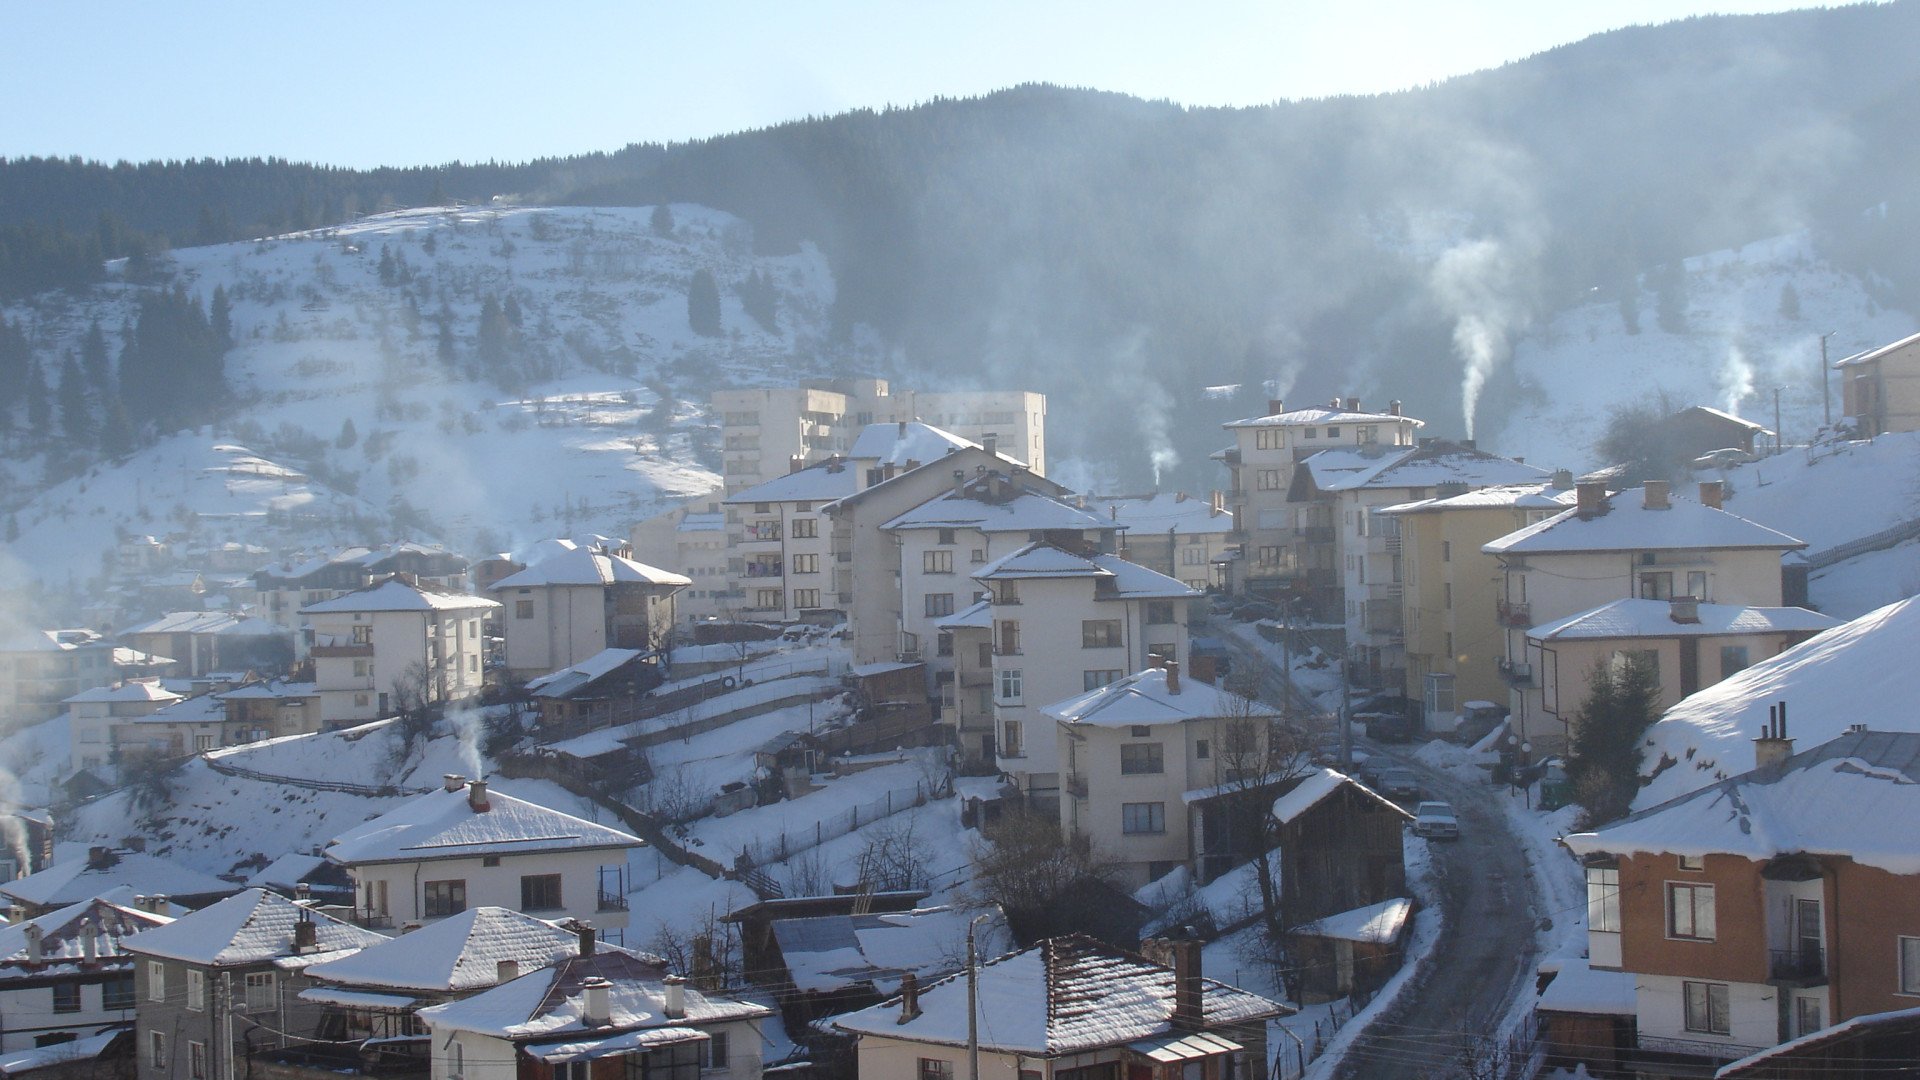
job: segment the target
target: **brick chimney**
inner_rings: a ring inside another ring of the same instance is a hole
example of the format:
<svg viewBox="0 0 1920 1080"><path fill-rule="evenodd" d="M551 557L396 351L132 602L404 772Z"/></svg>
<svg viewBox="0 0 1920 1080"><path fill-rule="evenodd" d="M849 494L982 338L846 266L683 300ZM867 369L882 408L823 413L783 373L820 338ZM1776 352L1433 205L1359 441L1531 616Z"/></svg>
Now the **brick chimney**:
<svg viewBox="0 0 1920 1080"><path fill-rule="evenodd" d="M1177 695L1181 693L1180 671L1180 663L1175 659L1168 658L1165 662L1164 669L1166 673L1165 680L1167 691L1170 695Z"/></svg>
<svg viewBox="0 0 1920 1080"><path fill-rule="evenodd" d="M1158 653L1149 653L1147 658L1149 669L1157 670L1164 669L1167 659Z"/></svg>
<svg viewBox="0 0 1920 1080"><path fill-rule="evenodd" d="M1699 500L1703 505L1716 509L1723 508L1725 489L1723 481L1703 481L1698 484Z"/></svg>
<svg viewBox="0 0 1920 1080"><path fill-rule="evenodd" d="M317 925L312 921L310 910L303 908L300 920L294 925L293 950L296 955L303 955L314 951L318 948Z"/></svg>
<svg viewBox="0 0 1920 1080"><path fill-rule="evenodd" d="M468 782L468 804L475 813L482 813L490 811L490 802L488 801L487 782L482 779L476 779Z"/></svg>
<svg viewBox="0 0 1920 1080"><path fill-rule="evenodd" d="M1648 480L1644 482L1643 508L1649 510L1666 510L1671 508L1670 495L1670 482L1663 480Z"/></svg>
<svg viewBox="0 0 1920 1080"><path fill-rule="evenodd" d="M1698 611L1699 599L1691 596L1674 596L1669 599L1671 621L1677 624L1698 624L1700 620Z"/></svg>
<svg viewBox="0 0 1920 1080"><path fill-rule="evenodd" d="M102 846L92 846L88 848L87 868L96 870L110 868L118 861L110 847Z"/></svg>
<svg viewBox="0 0 1920 1080"><path fill-rule="evenodd" d="M1280 398L1276 398L1268 400L1268 415L1279 415L1285 412L1284 404L1284 400Z"/></svg>
<svg viewBox="0 0 1920 1080"><path fill-rule="evenodd" d="M574 925L578 938L578 955L583 958L594 956L596 944L596 931L592 924L582 921L576 921Z"/></svg>
<svg viewBox="0 0 1920 1080"><path fill-rule="evenodd" d="M901 977L900 992L901 1014L896 1023L904 1024L913 1020L921 1014L918 1002L918 986L916 974L908 972Z"/></svg>
<svg viewBox="0 0 1920 1080"><path fill-rule="evenodd" d="M1174 988L1172 1023L1176 1027L1197 1031L1204 1026L1203 1007L1204 989L1201 954L1202 943L1196 940L1160 938L1142 942L1141 952L1147 959L1172 969Z"/></svg>
<svg viewBox="0 0 1920 1080"><path fill-rule="evenodd" d="M1361 399L1357 397L1349 397L1344 400L1344 410L1351 412L1360 412Z"/></svg>
<svg viewBox="0 0 1920 1080"><path fill-rule="evenodd" d="M1576 509L1578 517L1584 520L1603 515L1611 509L1604 482L1584 481L1576 484Z"/></svg>
<svg viewBox="0 0 1920 1080"><path fill-rule="evenodd" d="M1567 469L1558 469L1553 474L1550 482L1552 489L1562 490L1575 486L1571 471Z"/></svg>
<svg viewBox="0 0 1920 1080"><path fill-rule="evenodd" d="M466 780L461 774L448 773L443 775L443 791L452 792L461 790L465 786Z"/></svg>
<svg viewBox="0 0 1920 1080"><path fill-rule="evenodd" d="M1769 707L1769 721L1761 736L1754 740L1756 768L1765 768L1779 765L1793 755L1793 740L1787 737L1786 704L1783 700L1777 705Z"/></svg>
<svg viewBox="0 0 1920 1080"><path fill-rule="evenodd" d="M997 454L998 433L990 432L982 434L981 441L981 446L988 454Z"/></svg>
<svg viewBox="0 0 1920 1080"><path fill-rule="evenodd" d="M805 468L805 458L801 455L796 454L789 457L789 474L797 473Z"/></svg>
<svg viewBox="0 0 1920 1080"><path fill-rule="evenodd" d="M1396 417L1403 416L1403 403L1399 400L1392 400L1389 405L1389 414Z"/></svg>
<svg viewBox="0 0 1920 1080"><path fill-rule="evenodd" d="M611 1025L610 994L611 982L603 977L591 976L582 981L583 997L582 1022L585 1026L595 1028Z"/></svg>

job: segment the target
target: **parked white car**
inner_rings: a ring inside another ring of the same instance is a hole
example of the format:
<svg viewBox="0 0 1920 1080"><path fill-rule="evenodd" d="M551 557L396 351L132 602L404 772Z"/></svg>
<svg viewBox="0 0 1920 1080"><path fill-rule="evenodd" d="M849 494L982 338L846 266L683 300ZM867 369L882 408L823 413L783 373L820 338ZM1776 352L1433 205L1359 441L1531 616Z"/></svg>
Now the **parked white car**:
<svg viewBox="0 0 1920 1080"><path fill-rule="evenodd" d="M1458 821L1450 805L1443 801L1424 801L1418 804L1412 829L1416 835L1432 839L1457 839L1460 834Z"/></svg>

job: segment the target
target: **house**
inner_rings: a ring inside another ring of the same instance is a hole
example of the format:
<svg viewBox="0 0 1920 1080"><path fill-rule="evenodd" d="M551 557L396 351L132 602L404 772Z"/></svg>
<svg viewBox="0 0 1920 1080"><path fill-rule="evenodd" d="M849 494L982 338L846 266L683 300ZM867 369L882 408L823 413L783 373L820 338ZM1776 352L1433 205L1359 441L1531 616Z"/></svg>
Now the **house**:
<svg viewBox="0 0 1920 1080"><path fill-rule="evenodd" d="M1425 422L1404 416L1396 400L1386 413L1362 412L1359 398L1336 399L1328 406L1288 410L1280 399L1268 402L1269 414L1224 423L1236 442L1213 456L1227 467L1231 481L1226 501L1232 509L1241 558L1230 562L1230 586L1235 593L1251 590L1272 595L1284 590L1317 597L1330 615L1339 609L1330 592L1337 588L1338 566L1334 560L1332 507L1328 505L1288 505L1295 469L1301 460L1330 448L1375 446L1394 449L1415 445L1415 433Z"/></svg>
<svg viewBox="0 0 1920 1080"><path fill-rule="evenodd" d="M256 740L261 733L253 731L229 731L226 724L227 711L223 702L214 694L205 693L172 702L146 715L127 718L114 723L111 735L114 761L123 780L142 761L171 761L222 747Z"/></svg>
<svg viewBox="0 0 1920 1080"><path fill-rule="evenodd" d="M1498 667L1506 657L1506 631L1494 616L1502 577L1497 559L1482 549L1485 544L1558 513L1574 503L1572 474L1562 471L1546 483L1499 485L1464 492L1449 486L1436 487L1432 496L1380 508L1375 514L1397 519L1401 546L1402 614L1406 676L1401 692L1419 704L1427 732L1453 732L1469 701L1506 700L1510 691Z"/></svg>
<svg viewBox="0 0 1920 1080"><path fill-rule="evenodd" d="M982 911L948 906L776 919L769 924L769 950L751 969L756 982L776 987L787 1030L799 1030L819 1018L870 1006L898 993L901 982L910 974L924 984L960 969L971 925L979 955L997 956L1013 948L1011 933L996 904ZM976 916L986 917L974 927Z"/></svg>
<svg viewBox="0 0 1920 1080"><path fill-rule="evenodd" d="M1294 472L1288 503L1316 509L1313 518L1332 522L1332 562L1338 570L1338 591L1316 590L1311 595L1317 616L1344 622L1351 674L1356 684L1398 692L1405 683L1407 665L1403 613L1404 591L1400 518L1375 514L1375 510L1444 492L1455 495L1489 486L1545 482L1551 478L1547 470L1478 450L1471 441L1422 440L1414 447L1374 444L1320 451L1303 460ZM1329 561L1325 556L1313 554L1316 564Z"/></svg>
<svg viewBox="0 0 1920 1080"><path fill-rule="evenodd" d="M1063 835L1092 844L1135 889L1185 866L1204 884L1264 848L1265 830L1260 819L1272 797L1270 788L1285 779L1268 738L1276 712L1248 698L1182 677L1179 661L1155 658L1149 668L1038 710L1055 722L1056 756L1063 774L1059 813Z"/></svg>
<svg viewBox="0 0 1920 1080"><path fill-rule="evenodd" d="M0 847L0 881L10 881L46 869L53 863L55 819L48 810L0 800L0 828L8 832L8 842Z"/></svg>
<svg viewBox="0 0 1920 1080"><path fill-rule="evenodd" d="M323 851L329 859L348 868L356 884L358 903L354 918L366 925L383 927L424 923L456 915L475 905L499 906L551 919L572 918L594 921L617 943L627 924L626 854L644 842L628 834L489 789L486 782L449 775L441 790L422 795L331 840Z"/></svg>
<svg viewBox="0 0 1920 1080"><path fill-rule="evenodd" d="M75 772L85 770L108 776L116 774L118 765L115 755L114 728L129 718L148 715L167 705L183 700L182 696L167 689L156 678L129 680L118 685L94 687L64 699L68 710L71 766Z"/></svg>
<svg viewBox="0 0 1920 1080"><path fill-rule="evenodd" d="M720 606L724 613L777 621L798 620L845 607L833 582L836 571L830 531L819 511L821 506L859 489L859 475L843 457L837 456L747 488L724 499L727 541L727 595Z"/></svg>
<svg viewBox="0 0 1920 1080"><path fill-rule="evenodd" d="M0 1051L18 1051L87 1038L132 1025L135 1007L133 959L121 946L123 938L171 922L172 918L131 908L132 892L124 888L53 910L32 919L0 928L0 1014L7 1021L0 1033Z"/></svg>
<svg viewBox="0 0 1920 1080"><path fill-rule="evenodd" d="M1293 1013L1285 1005L1203 976L1198 942L1150 943L1165 959L1157 961L1076 935L1052 938L979 965L977 973L977 1021L980 1075L1002 1080L1113 1076L1189 1076L1213 1080L1266 1074L1266 1021ZM908 980L893 1000L833 1019L832 1026L857 1038L858 1074L865 1077L950 1077L968 1072L969 985L963 973L922 986Z"/></svg>
<svg viewBox="0 0 1920 1080"><path fill-rule="evenodd" d="M375 720L404 708L438 702L458 702L477 696L484 685L484 623L502 605L492 600L391 578L302 608L323 724L338 725Z"/></svg>
<svg viewBox="0 0 1920 1080"><path fill-rule="evenodd" d="M461 1000L425 1008L417 1014L431 1032L433 1080L617 1080L621 1077L712 1077L716 1080L753 1080L761 1075L764 1043L759 1022L774 1012L765 1006L695 989L680 976L667 973L659 958L596 948Z"/></svg>
<svg viewBox="0 0 1920 1080"><path fill-rule="evenodd" d="M1920 333L1843 359L1833 365L1840 374L1844 415L1853 418L1860 436L1869 437L1882 433L1920 430Z"/></svg>
<svg viewBox="0 0 1920 1080"><path fill-rule="evenodd" d="M1134 563L1158 570L1198 591L1224 589L1233 541L1234 515L1227 509L1225 492L1215 490L1204 500L1179 492L1087 497L1083 505L1093 513L1104 515L1121 534L1120 554Z"/></svg>
<svg viewBox="0 0 1920 1080"><path fill-rule="evenodd" d="M1315 1004L1375 992L1387 982L1400 966L1405 935L1410 927L1414 904L1409 899L1398 897L1292 927L1287 934L1292 979L1297 999L1304 1004Z"/></svg>
<svg viewBox="0 0 1920 1080"><path fill-rule="evenodd" d="M1534 676L1539 685L1541 717L1548 731L1555 721L1569 726L1587 701L1589 676L1599 666L1619 663L1632 653L1649 658L1659 682L1658 708L1663 711L1683 699L1841 623L1837 619L1801 608L1702 603L1688 596L1666 600L1618 599L1591 610L1527 629L1529 655L1538 658Z"/></svg>
<svg viewBox="0 0 1920 1080"><path fill-rule="evenodd" d="M630 532L631 549L637 559L678 572L691 580L691 585L676 596L676 612L683 620L694 621L722 616L728 592L727 518L717 498L710 493L635 524Z"/></svg>
<svg viewBox="0 0 1920 1080"><path fill-rule="evenodd" d="M298 996L309 983L304 968L381 942L387 939L265 890L251 888L172 922L123 939L122 948L135 958L138 1080L235 1080L242 1075L240 1061L251 1051L284 1044L291 1033L310 1030L320 1010Z"/></svg>
<svg viewBox="0 0 1920 1080"><path fill-rule="evenodd" d="M1763 425L1709 406L1695 405L1661 418L1651 436L1663 442L1671 460L1686 462L1723 450L1735 450L1745 456L1767 448L1760 440L1774 436L1774 432Z"/></svg>
<svg viewBox="0 0 1920 1080"><path fill-rule="evenodd" d="M1854 1018L1728 1064L1715 1073L1715 1080L1812 1080L1843 1076L1860 1078L1895 1076L1904 1071L1912 1071L1912 1063L1920 1058L1920 1007L1907 1007Z"/></svg>
<svg viewBox="0 0 1920 1080"><path fill-rule="evenodd" d="M117 648L95 631L79 628L25 631L0 641L0 725L10 730L51 719L61 714L64 701L85 690L113 683L119 675ZM128 649L128 661L147 659Z"/></svg>
<svg viewBox="0 0 1920 1080"><path fill-rule="evenodd" d="M240 741L256 741L260 738L275 738L300 734L311 734L324 729L319 691L316 683L308 681L269 680L249 683L220 692L216 695L226 709L226 725L235 734L246 733L252 736Z"/></svg>
<svg viewBox="0 0 1920 1080"><path fill-rule="evenodd" d="M1573 507L1482 546L1500 565L1501 587L1494 614L1505 630L1506 644L1501 669L1510 686L1511 726L1538 754L1551 753L1565 742L1564 726L1544 716L1539 677L1541 655L1529 641L1527 631L1625 598L1668 600L1677 596L1712 604L1777 608L1783 605L1781 555L1806 547L1804 542L1721 509L1723 490L1718 482L1701 483L1698 501L1674 496L1666 481L1648 481L1644 486L1609 495L1601 482L1578 482Z"/></svg>
<svg viewBox="0 0 1920 1080"><path fill-rule="evenodd" d="M86 848L84 857L65 857L79 845L61 845L51 866L35 874L0 883L0 895L5 897L19 917L31 918L97 897L124 886L139 896L163 896L184 907L200 907L237 892L240 886L143 852L96 846Z"/></svg>
<svg viewBox="0 0 1920 1080"><path fill-rule="evenodd" d="M118 636L125 644L142 651L175 659L167 675L171 677L196 677L219 671L252 670L272 674L284 673L294 663L293 631L261 619L231 612L205 611L177 611L121 632Z"/></svg>
<svg viewBox="0 0 1920 1080"><path fill-rule="evenodd" d="M606 649L574 665L529 680L524 687L538 711L538 725L549 738L628 723L643 695L663 682L655 654L634 649Z"/></svg>
<svg viewBox="0 0 1920 1080"><path fill-rule="evenodd" d="M1758 767L1642 810L1594 831L1567 836L1565 844L1585 862L1588 888L1588 951L1592 968L1630 973L1636 988L1629 1063L1646 1070L1722 1064L1854 1018L1906 1008L1920 989L1920 870L1910 825L1920 808L1920 733L1855 729L1798 754L1778 717L1754 741Z"/></svg>
<svg viewBox="0 0 1920 1080"><path fill-rule="evenodd" d="M961 772L971 775L997 772L992 605L989 600L979 600L936 624L938 632L949 637L954 662L954 699L952 708L943 707L942 720L953 729Z"/></svg>
<svg viewBox="0 0 1920 1080"><path fill-rule="evenodd" d="M1413 816L1370 788L1333 769L1313 766L1291 782L1272 803L1273 838L1279 853L1280 914L1283 925L1295 928L1407 895L1403 847L1404 829Z"/></svg>
<svg viewBox="0 0 1920 1080"><path fill-rule="evenodd" d="M506 666L509 678L526 681L585 660L610 648L652 652L662 647L675 622L673 597L692 582L686 577L607 552L569 545L568 549L539 561L491 586L503 605L502 619L506 640Z"/></svg>
<svg viewBox="0 0 1920 1080"><path fill-rule="evenodd" d="M344 868L327 860L317 848L311 852L288 852L275 858L248 877L244 883L246 887L267 889L291 898L310 898L331 905L335 904L349 909L353 906L354 888L351 877Z"/></svg>
<svg viewBox="0 0 1920 1080"><path fill-rule="evenodd" d="M998 738L996 754L1000 770L1010 774L1023 797L1052 813L1058 804L1061 766L1053 720L1040 712L1041 707L1116 681L1129 671L1145 671L1152 655L1176 662L1186 658L1188 602L1198 595L1179 581L1097 550L1038 541L1025 545L979 568L971 575L991 592L993 697Z"/></svg>
<svg viewBox="0 0 1920 1080"><path fill-rule="evenodd" d="M251 608L257 616L294 633L297 657L305 659L308 642L299 614L303 608L404 574L417 585L459 593L466 590L468 565L466 559L433 545L403 542L378 547L352 546L299 559L277 562L260 568L252 574Z"/></svg>

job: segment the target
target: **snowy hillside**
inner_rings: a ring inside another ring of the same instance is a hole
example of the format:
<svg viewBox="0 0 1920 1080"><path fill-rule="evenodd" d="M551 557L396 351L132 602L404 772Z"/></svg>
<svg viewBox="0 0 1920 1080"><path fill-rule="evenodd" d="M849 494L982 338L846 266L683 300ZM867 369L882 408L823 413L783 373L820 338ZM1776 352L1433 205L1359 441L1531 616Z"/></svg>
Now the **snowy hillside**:
<svg viewBox="0 0 1920 1080"><path fill-rule="evenodd" d="M1869 284L1822 261L1807 233L1799 232L1684 261L1684 324L1667 320L1678 332L1662 328L1659 295L1647 277L1629 306L1611 297L1565 311L1516 342L1511 364L1524 396L1497 431L1482 432L1482 445L1540 464L1583 471L1603 464L1592 451L1612 408L1665 394L1675 408L1705 403L1773 427L1773 389L1780 386L1781 419L1787 443L1808 441L1822 422L1819 336L1833 330L1827 350L1831 360L1911 335L1920 325L1910 313L1883 309L1873 300ZM1838 378L1832 388L1834 416L1841 414ZM1631 308L1639 332L1630 331L1623 305Z"/></svg>
<svg viewBox="0 0 1920 1080"><path fill-rule="evenodd" d="M205 301L218 286L232 298L235 347L226 361L235 404L217 428L177 435L39 495L45 459L19 455L9 464L19 551L42 581L57 585L95 575L116 530L165 534L193 526L218 539L257 542L245 527L290 504L321 514L370 512L389 520L369 536L408 535L471 551L503 549L540 536L588 530L617 534L664 502L717 487L719 477L696 461L692 435L713 386L799 378L819 371L834 286L824 258L810 246L783 258L754 256L749 226L723 213L681 204L669 237L655 232L649 208L423 209L379 215L343 227L252 242L179 250L170 255L171 278ZM115 356L140 290L113 283L75 297L51 293L5 313L27 330L43 363L76 347L97 319ZM304 477L291 485L234 487L212 472L233 444ZM719 282L721 333L702 337L688 325L688 286L701 269ZM747 313L740 291L751 275L772 282L775 331ZM481 341L482 312L491 302L517 323L505 346Z"/></svg>

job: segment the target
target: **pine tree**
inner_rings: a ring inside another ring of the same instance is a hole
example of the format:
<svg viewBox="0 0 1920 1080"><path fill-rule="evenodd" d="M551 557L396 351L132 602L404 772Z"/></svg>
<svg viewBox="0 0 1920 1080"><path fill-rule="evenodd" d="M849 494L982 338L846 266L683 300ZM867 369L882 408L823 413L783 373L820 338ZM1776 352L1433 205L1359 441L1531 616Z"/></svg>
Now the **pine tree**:
<svg viewBox="0 0 1920 1080"><path fill-rule="evenodd" d="M523 312L515 294L509 293L504 301L503 308L504 315L509 324L517 330L523 326Z"/></svg>
<svg viewBox="0 0 1920 1080"><path fill-rule="evenodd" d="M78 354L70 350L60 368L60 384L57 396L61 428L70 442L76 444L90 444L95 433L91 407Z"/></svg>
<svg viewBox="0 0 1920 1080"><path fill-rule="evenodd" d="M382 244L378 267L378 277L383 286L393 286L398 280L396 266L390 245Z"/></svg>
<svg viewBox="0 0 1920 1080"><path fill-rule="evenodd" d="M675 227L674 217L669 206L663 203L654 207L650 217L650 226L656 235L664 238L671 236Z"/></svg>
<svg viewBox="0 0 1920 1080"><path fill-rule="evenodd" d="M450 368L457 362L457 350L452 328L453 316L450 307L444 303L436 318L438 323L437 357L441 364Z"/></svg>
<svg viewBox="0 0 1920 1080"><path fill-rule="evenodd" d="M1612 820L1625 812L1638 786L1643 734L1657 717L1661 690L1655 654L1642 652L1625 652L1596 664L1587 680L1587 698L1576 713L1571 727L1568 757L1568 774L1588 815L1589 826Z"/></svg>
<svg viewBox="0 0 1920 1080"><path fill-rule="evenodd" d="M30 434L43 437L49 434L52 407L48 389L38 360L29 360L26 370L23 392L27 424Z"/></svg>
<svg viewBox="0 0 1920 1080"><path fill-rule="evenodd" d="M509 371L513 352L513 328L507 319L501 304L494 296L488 295L483 302L476 339L476 349L481 369L490 377L499 382Z"/></svg>
<svg viewBox="0 0 1920 1080"><path fill-rule="evenodd" d="M335 441L335 446L340 449L348 449L355 445L358 439L357 433L352 418L348 417L344 421Z"/></svg>
<svg viewBox="0 0 1920 1080"><path fill-rule="evenodd" d="M136 435L122 399L117 392L110 396L105 409L105 418L101 429L100 442L102 451L110 457L121 457L134 450Z"/></svg>
<svg viewBox="0 0 1920 1080"><path fill-rule="evenodd" d="M231 313L232 305L223 285L217 285L213 293L209 313L210 323L218 348L223 352L231 350L234 344Z"/></svg>
<svg viewBox="0 0 1920 1080"><path fill-rule="evenodd" d="M702 336L718 336L721 332L721 316L720 299L716 281L709 270L701 268L693 275L688 294L688 319L690 328Z"/></svg>
<svg viewBox="0 0 1920 1080"><path fill-rule="evenodd" d="M778 293L771 276L756 269L737 289L744 311L770 334L778 334Z"/></svg>
<svg viewBox="0 0 1920 1080"><path fill-rule="evenodd" d="M105 402L111 391L112 376L109 364L109 351L100 322L96 318L91 324L82 344L81 359L82 369L88 384L93 387L100 401Z"/></svg>

